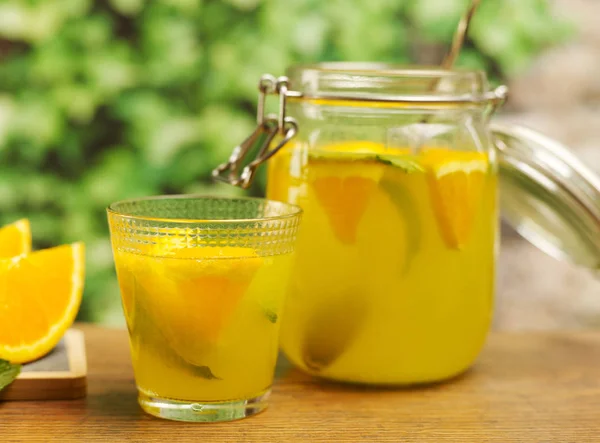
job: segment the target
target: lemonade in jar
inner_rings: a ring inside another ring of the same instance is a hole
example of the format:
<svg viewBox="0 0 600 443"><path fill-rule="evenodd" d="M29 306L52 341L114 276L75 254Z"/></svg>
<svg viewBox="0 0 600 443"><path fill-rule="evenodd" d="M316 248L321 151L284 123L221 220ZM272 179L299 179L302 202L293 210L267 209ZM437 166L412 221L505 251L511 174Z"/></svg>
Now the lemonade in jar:
<svg viewBox="0 0 600 443"><path fill-rule="evenodd" d="M297 204L305 210L281 328L281 348L292 363L312 375L344 382L383 385L405 385L437 382L461 374L474 363L484 344L492 322L500 202L508 219L519 232L553 256L567 255L587 266L598 266L600 245L596 178L555 142L521 127L490 124L489 118L506 97L506 87L490 88L484 72L432 67L408 67L367 63L326 63L292 67L284 77L263 76L259 84L258 130L236 149L228 162L213 171L214 177L247 188L259 164L267 163L267 198ZM265 95L279 95L279 114L265 116ZM265 141L255 160L242 167L244 158L261 134ZM499 196L499 186L508 191Z"/></svg>
<svg viewBox="0 0 600 443"><path fill-rule="evenodd" d="M479 353L491 323L493 303L495 247L498 221L497 198L497 170L494 154L483 127L483 106L458 104L412 107L396 103L322 99L288 103L288 112L299 120L300 133L268 162L268 198L299 204L305 210L304 223L299 238L292 287L285 306L286 318L282 326L281 346L291 362L310 373L342 381L384 384L420 383L449 378L467 369ZM361 94L360 89L373 88L385 82L427 93L431 81L443 82L453 96L485 87L484 79L469 72L423 71L396 71L390 74L341 70L336 66L298 68L289 73L292 84L313 85L323 83L330 94ZM353 77L355 91L342 91ZM398 93L387 86L379 94Z"/></svg>
<svg viewBox="0 0 600 443"><path fill-rule="evenodd" d="M367 141L349 141L308 150L305 163L293 165L302 156L303 145L292 144L269 164L269 198L287 200L301 205L306 213L298 244L298 254L281 337L283 349L292 362L310 372L339 380L370 383L417 383L446 378L461 372L470 365L483 345L490 324L493 304L494 258L497 224L496 171L487 152L422 147L418 152ZM293 170L299 171L298 177L289 176Z"/></svg>

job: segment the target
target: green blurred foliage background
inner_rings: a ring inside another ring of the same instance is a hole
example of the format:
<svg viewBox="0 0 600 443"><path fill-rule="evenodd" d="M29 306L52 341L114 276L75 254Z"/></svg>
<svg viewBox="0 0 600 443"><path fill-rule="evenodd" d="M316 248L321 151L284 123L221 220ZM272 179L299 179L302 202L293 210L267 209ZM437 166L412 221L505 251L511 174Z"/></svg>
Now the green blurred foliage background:
<svg viewBox="0 0 600 443"><path fill-rule="evenodd" d="M87 245L86 289L80 319L121 325L122 319L104 209L110 202L125 198L162 193L239 193L227 185L213 186L208 178L212 167L226 159L232 148L253 130L257 80L265 72L281 75L289 64L328 60L410 62L425 61L445 48L466 5L466 0L8 0L0 0L0 222L7 223L24 216L31 219L35 246L41 248L82 239ZM520 71L546 47L563 41L571 32L570 26L553 18L547 0L484 0L473 24L469 39L458 64L484 69L498 82ZM260 195L264 186L264 173L250 193Z"/></svg>

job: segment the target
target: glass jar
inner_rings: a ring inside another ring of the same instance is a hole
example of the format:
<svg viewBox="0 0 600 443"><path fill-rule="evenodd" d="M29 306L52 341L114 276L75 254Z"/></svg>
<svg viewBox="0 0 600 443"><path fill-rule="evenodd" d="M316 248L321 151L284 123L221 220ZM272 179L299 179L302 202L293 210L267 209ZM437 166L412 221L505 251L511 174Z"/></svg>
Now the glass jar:
<svg viewBox="0 0 600 443"><path fill-rule="evenodd" d="M560 251L591 267L600 265L600 187L595 176L551 141L519 128L488 125L493 110L505 99L506 87L491 90L483 72L351 63L330 63L290 68L287 78L262 80L261 91L279 93L279 115L262 117L264 100L259 103L259 127L268 136L258 159L244 169L241 180L251 179L253 168L269 157L267 198L299 204L305 212L298 242L295 275L283 315L281 345L289 360L305 371L321 377L345 382L393 385L428 383L451 378L468 369L479 354L491 325L499 223L498 185L504 181L509 217L519 231L551 253ZM563 188L574 180L566 171L578 172L580 180L570 191ZM249 139L234 155L240 154L251 144ZM542 165L542 153L554 160ZM284 140L274 144L278 133ZM238 171L232 167L229 179Z"/></svg>

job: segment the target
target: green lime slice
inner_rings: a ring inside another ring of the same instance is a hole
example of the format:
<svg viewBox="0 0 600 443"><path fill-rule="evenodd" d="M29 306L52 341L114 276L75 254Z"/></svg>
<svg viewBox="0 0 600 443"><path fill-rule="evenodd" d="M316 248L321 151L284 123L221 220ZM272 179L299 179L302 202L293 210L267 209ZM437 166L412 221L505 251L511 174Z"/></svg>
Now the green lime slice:
<svg viewBox="0 0 600 443"><path fill-rule="evenodd" d="M401 170L407 173L418 172L423 172L424 168L417 160L409 156L405 156L383 155L375 155L376 160L382 163L393 167Z"/></svg>
<svg viewBox="0 0 600 443"><path fill-rule="evenodd" d="M407 231L405 257L403 268L400 273L405 276L410 268L414 259L420 248L422 235L420 222L418 216L418 208L414 197L404 184L394 178L396 171L390 174L385 173L380 181L379 185L394 205L399 215L405 222ZM406 170L403 164L400 169L407 173L416 172L416 169ZM398 166L391 164L396 168Z"/></svg>
<svg viewBox="0 0 600 443"><path fill-rule="evenodd" d="M336 294L314 308L306 325L305 335L303 344L302 357L305 366L312 371L317 372L323 371L335 363L340 357L346 353L356 339L363 328L368 316L369 308L368 299L362 291Z"/></svg>

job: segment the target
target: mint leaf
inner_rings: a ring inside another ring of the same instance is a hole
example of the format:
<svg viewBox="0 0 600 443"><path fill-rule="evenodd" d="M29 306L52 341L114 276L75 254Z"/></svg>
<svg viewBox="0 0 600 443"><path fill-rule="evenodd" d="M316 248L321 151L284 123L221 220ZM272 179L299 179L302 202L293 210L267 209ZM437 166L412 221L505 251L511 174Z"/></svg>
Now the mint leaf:
<svg viewBox="0 0 600 443"><path fill-rule="evenodd" d="M400 156L384 155L376 155L375 159L380 162L394 167L402 170L407 173L416 172L420 172L424 171L424 167L415 160L405 157Z"/></svg>
<svg viewBox="0 0 600 443"><path fill-rule="evenodd" d="M347 161L374 161L395 167L407 173L416 172L421 172L425 170L423 166L415 159L405 155L383 154L378 154L371 152L365 152L316 151L311 153L310 156L316 160Z"/></svg>
<svg viewBox="0 0 600 443"><path fill-rule="evenodd" d="M270 322L274 324L278 321L278 314L272 310L268 308L263 308L263 311L265 315Z"/></svg>
<svg viewBox="0 0 600 443"><path fill-rule="evenodd" d="M208 366L198 366L189 364L191 370L195 376L197 376L210 380L222 380L221 378L216 376Z"/></svg>
<svg viewBox="0 0 600 443"><path fill-rule="evenodd" d="M310 152L309 156L313 159L318 160L346 161L354 161L371 160L375 159L376 155L375 153L367 151L363 152L359 151L352 151L348 152L342 151L328 151L324 150L322 151L318 150L316 151Z"/></svg>
<svg viewBox="0 0 600 443"><path fill-rule="evenodd" d="M21 365L17 364L13 364L5 360L0 359L0 391L6 387L10 384L16 379L19 374L21 370Z"/></svg>

